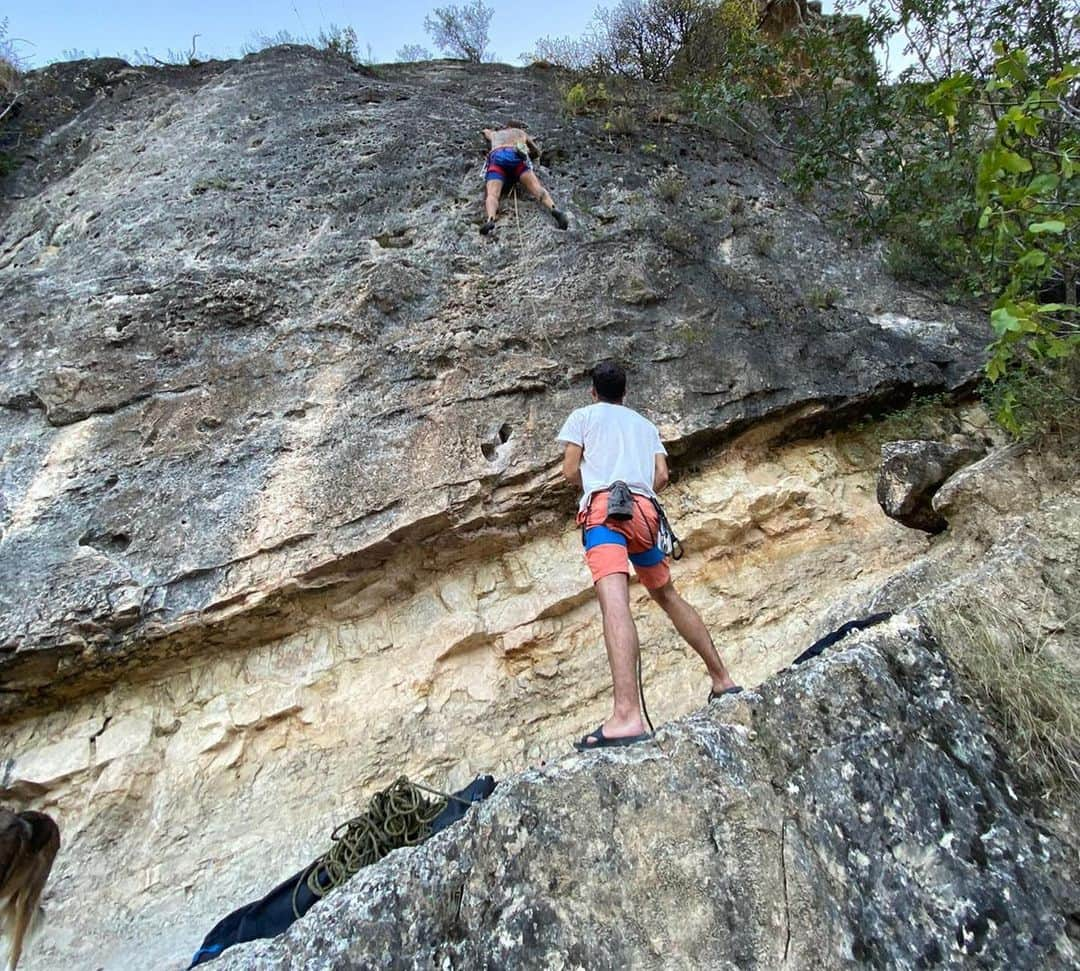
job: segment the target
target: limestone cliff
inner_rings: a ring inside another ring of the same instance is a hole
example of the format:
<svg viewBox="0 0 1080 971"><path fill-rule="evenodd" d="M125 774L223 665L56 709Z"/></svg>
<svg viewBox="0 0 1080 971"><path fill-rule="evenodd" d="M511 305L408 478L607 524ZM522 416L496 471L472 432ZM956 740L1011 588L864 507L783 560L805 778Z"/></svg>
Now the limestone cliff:
<svg viewBox="0 0 1080 971"><path fill-rule="evenodd" d="M239 61L157 71L104 61L55 66L36 74L24 117L43 129L6 182L0 218L0 529L0 715L5 720L0 797L56 814L66 837L49 892L51 928L26 967L180 967L214 920L309 860L372 789L403 773L454 787L481 770L505 777L558 752L603 714L608 686L594 604L552 438L566 412L586 401L586 370L605 354L631 362L632 404L659 423L677 472L668 503L689 547L676 580L701 610L740 679L751 685L770 677L827 627L878 604L907 607L1007 540L958 499L957 528L933 539L885 519L874 500L880 429L849 424L919 392L960 390L976 375L985 334L981 319L891 281L873 249L854 244L790 197L768 155L751 156L672 114L637 110L634 133L612 134L599 117L568 118L551 72L443 62L362 70L308 48L279 48ZM573 219L563 234L527 200L507 199L496 239L479 237L482 127L505 116L525 118L545 148L539 174ZM699 670L635 587L651 711L662 722L701 707L707 688ZM944 408L924 431L993 442L978 410ZM1064 472L1042 494L1020 490L1024 510L1061 495ZM1059 571L1037 558L1031 596ZM773 756L745 750L747 779ZM1059 940L1062 921L1048 915L1039 940ZM1055 902L1041 856L1030 874Z"/></svg>
<svg viewBox="0 0 1080 971"><path fill-rule="evenodd" d="M0 385L4 478L0 652L5 712L112 681L132 663L235 644L252 628L287 628L295 593L359 580L394 554L437 536L442 547L467 548L481 532L528 524L529 531L564 514L567 496L556 484L551 439L563 415L584 400L583 375L600 354L634 362L632 401L658 422L673 452L696 452L754 421L782 415L822 416L969 380L984 339L982 322L894 286L870 252L850 246L792 200L770 167L687 123L643 125L635 135L609 136L600 119L567 119L549 72L452 63L358 71L334 56L303 48L283 48L190 72L53 66L37 81L44 93L95 84L99 94L70 120L45 135L9 185L0 238L0 290L5 337ZM575 227L563 236L532 205L511 201L497 240L477 236L483 126L506 114L526 116L546 148L540 173L572 215Z"/></svg>

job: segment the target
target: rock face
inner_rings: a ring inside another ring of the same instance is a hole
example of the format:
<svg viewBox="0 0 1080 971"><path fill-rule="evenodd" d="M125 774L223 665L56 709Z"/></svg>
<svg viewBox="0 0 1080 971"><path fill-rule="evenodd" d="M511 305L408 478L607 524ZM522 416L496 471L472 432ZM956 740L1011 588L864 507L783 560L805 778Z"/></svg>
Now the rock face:
<svg viewBox="0 0 1080 971"><path fill-rule="evenodd" d="M744 684L764 682L822 632L884 604L898 609L987 575L1051 604L1049 636L1069 654L1077 539L1074 473L1046 485L1024 457L979 465L938 493L952 528L934 539L882 517L873 494L881 437L845 423L917 392L960 388L977 372L985 324L889 281L873 253L841 238L786 193L768 156L751 157L687 122L657 124L641 113L636 134L612 135L601 117L568 118L550 72L446 63L361 70L309 49L281 48L236 62L157 71L110 62L57 66L37 75L24 115L47 130L5 184L0 218L0 718L0 799L57 816L65 840L46 894L50 925L25 967L181 968L214 921L319 854L331 829L400 773L453 789L481 771L505 778L562 752L606 713L609 688L596 609L552 438L566 412L587 400L586 371L607 353L631 361L631 402L660 424L676 477L664 500L689 550L674 574ZM843 665L836 699L809 674L673 730L667 739L712 782L686 804L691 819L731 805L712 825L747 837L713 887L757 857L770 881L783 858L810 868L781 913L763 889L739 912L740 948L819 953L801 930L815 920L858 960L854 936L885 921L908 859L862 850L893 881L877 886L830 841L817 867L808 839L825 831L824 815L776 780L781 768L824 788L828 747L812 756L822 708L845 714L863 693L890 719L911 694L911 677L891 671L910 646L914 669L936 679L941 665L913 640L906 648L866 647L867 680ZM565 234L529 203L508 198L495 240L480 238L482 127L506 115L525 117L546 149L539 173L573 218ZM634 585L650 710L660 723L699 709L708 690L700 666ZM1057 894L1043 876L1018 869L1047 907L1044 924L988 922L1006 870L990 852L985 890L951 857L939 872L971 889L971 941L983 954L1010 955L1027 932L1033 953L1056 961ZM963 923L958 902L928 893L882 934L905 956L934 930ZM663 933L635 917L624 946L700 946L719 907L698 888L694 906ZM933 752L932 767L863 768L903 821L917 823L897 787L949 780L960 756ZM972 775L1009 848L1025 831L970 722ZM681 893L690 879L663 835L576 850L583 859L663 858L665 893ZM559 761L551 777L645 770L648 784L669 786L672 760L636 751L627 763ZM913 435L986 437L985 418L964 409ZM489 813L513 821L541 776L511 780ZM903 721L865 728L892 752L924 752ZM762 700L805 690L806 722L790 726ZM465 920L516 928L470 896ZM873 840L874 827L829 804L856 840ZM757 849L740 826L762 808L769 820ZM530 885L501 852L482 864ZM838 881L853 867L860 890L842 906ZM941 824L970 853L969 820ZM859 741L823 734L855 765ZM841 294L829 309L811 297L823 287ZM436 900L417 920L444 927ZM995 503L1021 518L1002 528ZM780 739L805 741L803 762ZM934 879L935 856L912 886ZM611 913L630 904L598 896ZM879 953L861 937L865 965Z"/></svg>
<svg viewBox="0 0 1080 971"><path fill-rule="evenodd" d="M877 493L879 505L886 514L907 526L933 533L942 531L947 525L946 519L935 510L933 504L935 493L950 475L980 458L985 450L964 444L951 444L929 441L900 441L888 443L882 447L882 463L878 478Z"/></svg>
<svg viewBox="0 0 1080 971"><path fill-rule="evenodd" d="M1026 819L980 723L964 705L926 632L902 619L849 640L843 650L782 675L737 701L728 700L665 728L654 743L615 753L586 753L513 778L459 825L415 850L401 851L359 875L276 941L246 945L223 956L221 970L408 968L891 968L965 967L1035 969L1074 968L1079 954L1064 930L1078 891L1062 884L1056 870L1067 850Z"/></svg>
<svg viewBox="0 0 1080 971"><path fill-rule="evenodd" d="M0 449L4 471L0 523L0 713L13 713L111 683L133 666L257 640L261 629L286 627L296 593L342 583L366 584L388 557L434 537L466 548L479 529L536 523L571 500L557 480L552 436L568 410L587 400L584 374L604 354L632 361L631 402L658 421L673 452L692 455L758 420L798 414L823 424L915 390L956 388L976 373L984 322L897 288L872 255L837 237L783 189L768 158L755 159L690 124L656 125L613 139L599 118L568 118L551 72L448 63L356 70L339 58L304 48L278 48L243 60L184 70L133 69L115 62L55 66L40 74L29 96L53 105L62 124L44 134L6 185L0 224L0 292L5 334L0 371ZM509 199L495 240L479 237L483 126L506 114L526 116L545 149L539 173L573 218L571 231L560 234L534 205ZM829 309L804 296L817 286L841 294Z"/></svg>

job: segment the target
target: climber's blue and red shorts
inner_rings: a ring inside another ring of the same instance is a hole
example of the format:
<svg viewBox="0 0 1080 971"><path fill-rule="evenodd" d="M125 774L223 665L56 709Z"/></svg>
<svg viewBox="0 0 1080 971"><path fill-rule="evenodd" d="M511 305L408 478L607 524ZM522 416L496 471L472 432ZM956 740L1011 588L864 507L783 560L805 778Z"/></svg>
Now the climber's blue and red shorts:
<svg viewBox="0 0 1080 971"><path fill-rule="evenodd" d="M654 505L647 497L634 494L633 499L634 509L633 518L629 520L607 519L607 489L593 494L586 508L578 514L577 523L582 527L586 561L594 582L614 573L630 573L630 563L643 586L650 591L665 586L670 580L670 570L666 557L658 546L659 516Z"/></svg>
<svg viewBox="0 0 1080 971"><path fill-rule="evenodd" d="M517 181L524 172L532 170L532 165L528 155L513 147L503 147L492 150L488 155L485 173L485 180L500 180L510 186Z"/></svg>

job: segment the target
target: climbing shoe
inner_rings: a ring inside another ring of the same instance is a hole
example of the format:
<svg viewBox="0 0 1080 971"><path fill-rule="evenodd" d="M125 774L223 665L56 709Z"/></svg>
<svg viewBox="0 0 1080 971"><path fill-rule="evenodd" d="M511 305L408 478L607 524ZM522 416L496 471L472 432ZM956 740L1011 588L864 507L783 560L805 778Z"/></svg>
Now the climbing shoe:
<svg viewBox="0 0 1080 971"><path fill-rule="evenodd" d="M480 228L480 233L483 235L488 235L494 231L496 227L496 221L493 219L488 219Z"/></svg>
<svg viewBox="0 0 1080 971"><path fill-rule="evenodd" d="M633 519L634 507L633 496L626 483L622 481L615 481L609 488L607 499L607 519L628 520Z"/></svg>
<svg viewBox="0 0 1080 971"><path fill-rule="evenodd" d="M565 212L557 208L552 208L551 211L552 216L561 230L567 230L569 225L569 221Z"/></svg>

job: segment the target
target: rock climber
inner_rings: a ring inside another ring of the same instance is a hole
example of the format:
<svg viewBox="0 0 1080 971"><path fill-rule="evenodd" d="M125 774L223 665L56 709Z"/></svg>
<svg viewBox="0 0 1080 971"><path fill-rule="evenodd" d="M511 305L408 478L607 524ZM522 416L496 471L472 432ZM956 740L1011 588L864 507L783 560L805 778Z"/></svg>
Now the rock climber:
<svg viewBox="0 0 1080 971"><path fill-rule="evenodd" d="M583 489L576 522L582 526L586 559L601 609L605 644L613 681L613 712L608 719L574 745L579 750L629 745L650 738L643 725L636 674L639 654L638 636L629 601L629 563L650 596L666 612L678 632L703 660L711 680L710 701L742 690L730 676L698 612L679 595L672 583L667 559L658 544L660 515L654 499L668 481L667 455L656 426L623 403L627 378L621 365L606 360L593 368L591 394L594 404L572 411L556 438L565 445L562 472L567 481Z"/></svg>
<svg viewBox="0 0 1080 971"><path fill-rule="evenodd" d="M503 187L512 187L518 180L551 214L560 229L566 230L570 224L567 215L555 206L554 201L533 170L531 159L539 156L539 150L521 122L507 122L506 127L498 129L484 129L483 133L491 147L487 159L485 174L486 193L485 198L486 221L479 230L486 236L496 228L496 219Z"/></svg>

